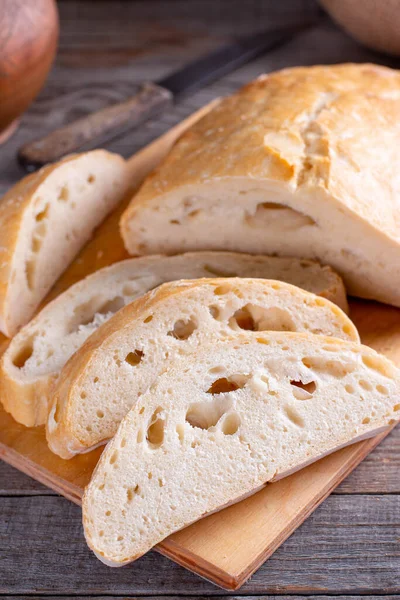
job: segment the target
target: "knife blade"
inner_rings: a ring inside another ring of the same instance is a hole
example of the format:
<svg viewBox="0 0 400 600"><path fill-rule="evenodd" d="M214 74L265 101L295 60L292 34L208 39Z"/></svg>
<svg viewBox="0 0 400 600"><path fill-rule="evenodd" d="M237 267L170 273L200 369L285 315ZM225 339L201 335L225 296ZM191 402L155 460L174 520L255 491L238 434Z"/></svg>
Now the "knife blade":
<svg viewBox="0 0 400 600"><path fill-rule="evenodd" d="M306 26L293 26L273 31L263 32L244 37L188 64L179 70L153 83L144 83L133 97L90 114L53 131L44 137L27 143L21 147L18 153L18 162L29 172L33 171L47 163L56 161L62 157L102 138L102 141L112 138L126 130L136 127L149 119L158 115L183 95L203 87L264 53L280 46Z"/></svg>

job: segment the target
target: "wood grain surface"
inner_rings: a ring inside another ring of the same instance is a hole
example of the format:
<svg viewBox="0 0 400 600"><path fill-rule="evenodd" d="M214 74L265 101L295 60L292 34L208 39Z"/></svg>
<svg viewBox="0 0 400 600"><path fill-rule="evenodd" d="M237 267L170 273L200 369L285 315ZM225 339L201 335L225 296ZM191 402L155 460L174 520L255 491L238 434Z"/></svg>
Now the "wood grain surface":
<svg viewBox="0 0 400 600"><path fill-rule="evenodd" d="M169 112L139 130L129 132L107 145L108 149L120 152L127 157L213 98L229 93L241 84L263 72L290 65L350 61L370 61L396 65L393 61L359 47L325 18L312 0L247 0L186 0L136 2L107 0L101 2L61 0L59 4L62 25L58 59L46 87L23 119L17 132L0 151L0 192L23 174L15 159L16 149L23 143L89 112L129 97L143 80L154 80L236 35L288 23L312 21L314 26L283 48L252 63L192 96L185 98ZM400 478L400 428L388 436L253 576L240 590L239 597L320 598L400 597L400 535L399 518ZM212 585L154 552L127 568L115 570L107 568L92 556L83 539L79 508L27 476L0 462L0 594L14 597L138 597L221 597L222 592ZM125 257L122 247L110 248L114 260ZM356 318L368 319L368 306L360 305ZM92 267L99 268L106 257L97 256ZM70 277L80 278L78 264ZM392 312L387 324L389 331L395 316Z"/></svg>

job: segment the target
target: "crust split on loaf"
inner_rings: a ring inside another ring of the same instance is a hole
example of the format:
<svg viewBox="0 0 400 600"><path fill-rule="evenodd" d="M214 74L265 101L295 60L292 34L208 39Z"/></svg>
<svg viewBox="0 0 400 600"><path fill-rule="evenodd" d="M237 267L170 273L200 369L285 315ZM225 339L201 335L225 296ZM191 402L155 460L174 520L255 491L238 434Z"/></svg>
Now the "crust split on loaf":
<svg viewBox="0 0 400 600"><path fill-rule="evenodd" d="M163 162L145 181L121 219L121 232L127 249L131 254L171 253L193 250L213 249L308 257L330 265L343 275L349 294L400 306L400 270L399 197L400 83L398 71L374 65L341 65L292 68L265 75L223 100L181 136Z"/></svg>

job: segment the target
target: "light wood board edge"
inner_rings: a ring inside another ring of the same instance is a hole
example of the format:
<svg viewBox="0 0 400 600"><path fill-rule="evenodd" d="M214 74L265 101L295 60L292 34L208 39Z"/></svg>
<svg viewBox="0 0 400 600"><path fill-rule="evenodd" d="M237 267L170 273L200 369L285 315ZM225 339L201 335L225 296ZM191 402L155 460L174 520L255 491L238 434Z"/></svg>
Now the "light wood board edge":
<svg viewBox="0 0 400 600"><path fill-rule="evenodd" d="M286 524L274 538L273 542L267 545L245 568L238 572L221 568L190 551L183 545L174 539L180 532L171 536L159 544L155 548L158 552L184 567L226 590L234 591L240 588L247 580L309 516L330 494L390 432L392 428L378 436L342 449L307 467L302 473L310 473L313 478L315 467L326 464L330 466L325 470L331 472L331 463L338 463L338 467L333 476L329 475L326 481L317 494L311 490L302 501ZM34 462L7 447L0 445L0 458L9 464L80 506L82 499L83 490L79 487L65 481L54 475L50 476ZM262 494L273 485L275 489L284 488L283 493L290 491L291 480L298 476L299 472L291 476L269 485L257 494Z"/></svg>

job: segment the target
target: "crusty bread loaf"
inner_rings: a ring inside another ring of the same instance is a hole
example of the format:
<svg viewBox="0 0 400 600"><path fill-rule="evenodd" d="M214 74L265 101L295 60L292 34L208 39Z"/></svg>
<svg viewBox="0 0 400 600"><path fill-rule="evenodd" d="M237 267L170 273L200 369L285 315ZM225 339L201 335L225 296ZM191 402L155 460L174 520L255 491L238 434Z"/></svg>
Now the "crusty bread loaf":
<svg viewBox="0 0 400 600"><path fill-rule="evenodd" d="M180 138L162 164L145 182L122 217L121 230L127 250L132 254L167 253L206 249L241 251L315 258L335 268L343 277L350 294L400 306L400 185L398 175L400 168L400 73L380 66L347 64L289 69L263 76L222 101Z"/></svg>
<svg viewBox="0 0 400 600"><path fill-rule="evenodd" d="M129 173L123 157L101 150L96 150L84 154L72 155L57 163L45 167L36 173L28 176L13 187L0 201L0 330L10 337L23 325L28 322L36 308L59 276L90 237L94 229L119 202L128 190Z"/></svg>
<svg viewBox="0 0 400 600"><path fill-rule="evenodd" d="M282 280L327 298L347 310L346 295L342 280L334 271L313 261L222 252L197 252L170 257L155 256L126 260L98 271L72 286L47 306L13 338L0 363L1 398L5 408L19 422L27 426L44 424L48 415L48 405L52 386L63 366L72 355L94 331L120 308L165 281L215 276L243 276Z"/></svg>
<svg viewBox="0 0 400 600"><path fill-rule="evenodd" d="M47 437L50 449L65 459L104 442L113 436L121 420L133 404L161 372L181 354L198 347L213 338L222 338L244 330L260 331L269 330L302 332L306 331L358 341L358 334L353 324L337 306L327 300L285 283L259 279L228 278L224 279L206 279L166 283L122 309L90 337L66 365L54 390L54 399L47 425Z"/></svg>
<svg viewBox="0 0 400 600"><path fill-rule="evenodd" d="M373 436L400 418L400 373L390 361L364 346L331 338L295 333L260 333L255 336L245 332L233 338L204 345L179 359L174 366L164 372L124 418L114 438L103 453L83 498L83 519L86 541L101 560L113 566L119 566L136 559L167 536L206 515L255 492L268 482L285 476L337 449L361 439Z"/></svg>

